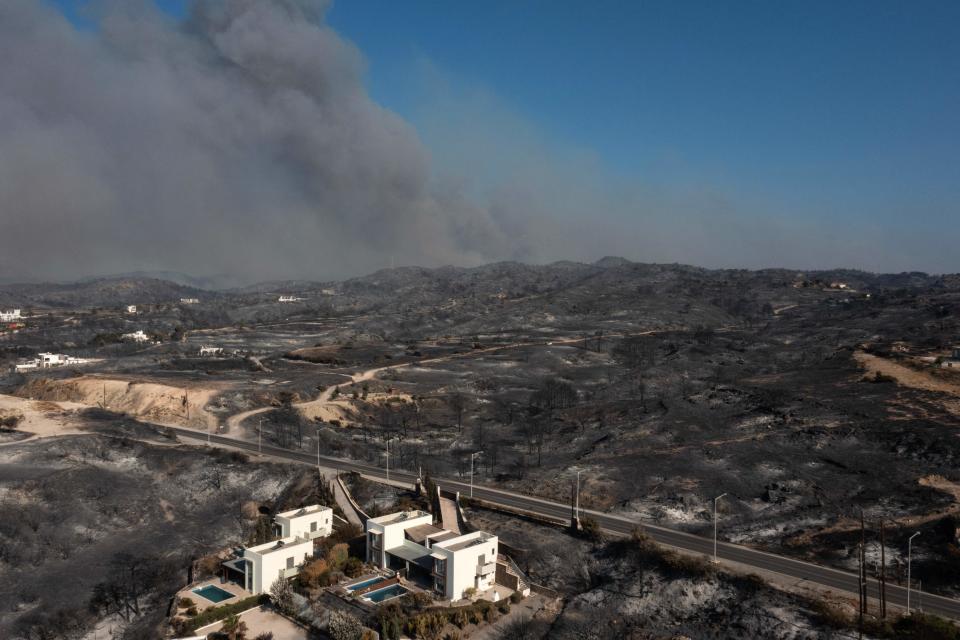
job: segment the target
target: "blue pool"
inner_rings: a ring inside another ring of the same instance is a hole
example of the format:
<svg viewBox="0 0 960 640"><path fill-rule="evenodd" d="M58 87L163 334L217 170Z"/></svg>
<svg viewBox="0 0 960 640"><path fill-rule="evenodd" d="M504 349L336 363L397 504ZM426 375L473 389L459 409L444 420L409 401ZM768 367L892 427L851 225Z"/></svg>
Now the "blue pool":
<svg viewBox="0 0 960 640"><path fill-rule="evenodd" d="M386 579L378 576L356 583L349 585L345 587L348 591L357 591L373 585Z"/></svg>
<svg viewBox="0 0 960 640"><path fill-rule="evenodd" d="M191 590L193 593L212 602L217 603L227 600L234 597L234 594L213 585L208 585L201 588Z"/></svg>
<svg viewBox="0 0 960 640"><path fill-rule="evenodd" d="M362 596L365 600L376 603L380 603L403 595L409 592L408 590L399 584L394 584L385 588L370 592Z"/></svg>

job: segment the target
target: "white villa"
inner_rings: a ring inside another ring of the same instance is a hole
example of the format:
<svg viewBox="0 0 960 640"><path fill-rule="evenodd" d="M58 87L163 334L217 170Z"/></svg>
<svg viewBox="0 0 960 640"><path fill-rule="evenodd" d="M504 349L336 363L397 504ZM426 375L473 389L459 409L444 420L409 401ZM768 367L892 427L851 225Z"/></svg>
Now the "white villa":
<svg viewBox="0 0 960 640"><path fill-rule="evenodd" d="M224 562L223 566L229 572L239 574L240 584L253 595L269 591L272 584L279 578L287 579L295 576L308 558L312 557L314 550L313 541L308 538L291 537L241 549L237 557Z"/></svg>
<svg viewBox="0 0 960 640"><path fill-rule="evenodd" d="M198 298L180 298L180 303L183 304L199 304L199 301L200 302Z"/></svg>
<svg viewBox="0 0 960 640"><path fill-rule="evenodd" d="M199 356L209 356L220 355L224 352L222 347L215 347L201 346L199 352Z"/></svg>
<svg viewBox="0 0 960 640"><path fill-rule="evenodd" d="M137 306L135 305L127 305L126 308L126 313L131 314L136 314L137 312Z"/></svg>
<svg viewBox="0 0 960 640"><path fill-rule="evenodd" d="M8 311L0 311L0 321L5 322L12 322L20 320L22 318L21 313L21 309L13 309Z"/></svg>
<svg viewBox="0 0 960 640"><path fill-rule="evenodd" d="M434 526L432 514L422 511L406 511L367 520L367 561L381 568L405 571L408 578L417 576L429 579L437 596L450 601L466 598L468 589L482 592L493 587L496 581L499 546L497 536L482 531L460 534Z"/></svg>
<svg viewBox="0 0 960 640"><path fill-rule="evenodd" d="M131 333L122 334L121 339L126 340L133 341L139 343L146 342L150 340L149 336L141 329Z"/></svg>
<svg viewBox="0 0 960 640"><path fill-rule="evenodd" d="M278 302L283 303L292 303L302 301L305 299L294 296L290 296L282 295L278 297Z"/></svg>
<svg viewBox="0 0 960 640"><path fill-rule="evenodd" d="M279 540L241 549L234 558L223 562L225 577L238 583L251 594L259 594L269 590L274 581L280 578L288 579L298 574L300 568L314 553L314 538L329 535L332 531L332 509L315 504L277 514L274 518L274 531L280 536Z"/></svg>
<svg viewBox="0 0 960 640"><path fill-rule="evenodd" d="M312 539L328 536L332 533L333 512L331 508L320 505L311 505L309 506L280 513L274 517L274 530L281 538L294 537L300 537Z"/></svg>
<svg viewBox="0 0 960 640"><path fill-rule="evenodd" d="M14 365L14 370L18 372L28 370L48 368L54 368L63 366L80 365L94 362L91 359L79 358L63 354L45 353L38 354L38 358Z"/></svg>

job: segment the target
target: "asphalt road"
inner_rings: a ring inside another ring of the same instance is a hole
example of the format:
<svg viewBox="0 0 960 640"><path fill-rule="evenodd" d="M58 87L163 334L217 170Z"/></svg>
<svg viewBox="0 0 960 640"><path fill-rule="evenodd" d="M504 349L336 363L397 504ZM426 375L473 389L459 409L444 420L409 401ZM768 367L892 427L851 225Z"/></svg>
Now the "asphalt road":
<svg viewBox="0 0 960 640"><path fill-rule="evenodd" d="M729 543L720 542L717 550L719 559L732 561L758 570L769 571L834 590L847 592L856 597L858 590L858 578L855 574L818 565ZM657 542L688 551L709 556L713 555L713 539L707 538L628 518L605 513L581 509L581 515L587 515L596 520L603 529L620 534L628 534L638 525ZM474 497L498 505L522 510L561 521L568 521L571 514L570 506L526 495L475 485L473 491ZM264 445L259 451L270 456L347 471L354 471L384 479L386 475L383 468L347 460L292 451ZM920 604L924 612L960 620L960 601L913 590L911 597L911 607L916 610ZM178 435L201 441L205 440L258 453L258 445L247 441L178 427L165 427ZM887 583L887 600L889 606L906 607L907 593L906 588ZM470 484L446 479L434 479L440 487L469 496ZM390 480L414 483L416 475L401 471L390 471ZM871 579L868 586L870 597L878 597L878 587L875 580Z"/></svg>

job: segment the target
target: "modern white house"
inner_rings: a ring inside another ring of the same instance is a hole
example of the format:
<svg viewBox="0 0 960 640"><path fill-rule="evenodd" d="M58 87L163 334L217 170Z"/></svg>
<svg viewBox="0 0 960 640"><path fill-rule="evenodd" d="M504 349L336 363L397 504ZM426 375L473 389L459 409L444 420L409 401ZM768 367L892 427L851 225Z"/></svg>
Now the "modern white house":
<svg viewBox="0 0 960 640"><path fill-rule="evenodd" d="M0 311L0 321L5 322L12 322L20 320L22 318L21 313L21 309L13 309L8 311Z"/></svg>
<svg viewBox="0 0 960 640"><path fill-rule="evenodd" d="M135 305L127 305L126 308L126 313L131 314L136 314L137 312L137 306Z"/></svg>
<svg viewBox="0 0 960 640"><path fill-rule="evenodd" d="M434 543L431 548L433 563L434 591L448 600L462 599L469 588L479 592L492 588L495 583L499 546L497 536L483 531L478 531Z"/></svg>
<svg viewBox="0 0 960 640"><path fill-rule="evenodd" d="M436 595L445 600L458 600L468 596L468 589L480 592L491 588L495 585L499 547L497 536L481 531L464 534L458 534L433 525L433 515L423 511L406 511L367 520L367 561L379 567L404 572L408 578L431 584Z"/></svg>
<svg viewBox="0 0 960 640"><path fill-rule="evenodd" d="M133 341L139 343L146 342L150 340L150 338L142 329L135 332L122 334L121 338L124 340Z"/></svg>
<svg viewBox="0 0 960 640"><path fill-rule="evenodd" d="M274 581L281 577L285 579L294 577L306 560L313 556L314 550L313 539L332 533L333 509L315 504L277 514L274 518L274 530L280 539L239 550L235 557L223 562L225 577L235 581L252 594L257 594L269 590Z"/></svg>
<svg viewBox="0 0 960 640"><path fill-rule="evenodd" d="M91 359L78 358L64 354L57 354L44 352L39 354L37 358L32 360L20 363L14 366L14 371L22 371L42 368L54 368L64 366L82 365L95 361Z"/></svg>
<svg viewBox="0 0 960 640"><path fill-rule="evenodd" d="M284 303L293 303L305 300L305 299L295 296L280 295L277 302Z"/></svg>
<svg viewBox="0 0 960 640"><path fill-rule="evenodd" d="M180 298L180 303L183 304L199 304L199 301L200 302L198 298Z"/></svg>
<svg viewBox="0 0 960 640"><path fill-rule="evenodd" d="M301 537L311 539L328 536L332 533L333 517L333 512L331 508L320 505L310 505L299 509L291 510L277 514L274 518L274 530L281 538L292 537Z"/></svg>
<svg viewBox="0 0 960 640"><path fill-rule="evenodd" d="M236 557L223 563L224 568L238 578L243 588L253 594L258 594L269 590L272 584L279 578L288 579L294 577L305 562L313 556L314 548L313 541L308 538L291 536L274 541L241 549Z"/></svg>
<svg viewBox="0 0 960 640"><path fill-rule="evenodd" d="M215 347L201 346L199 352L199 356L211 356L220 355L224 352L222 347Z"/></svg>

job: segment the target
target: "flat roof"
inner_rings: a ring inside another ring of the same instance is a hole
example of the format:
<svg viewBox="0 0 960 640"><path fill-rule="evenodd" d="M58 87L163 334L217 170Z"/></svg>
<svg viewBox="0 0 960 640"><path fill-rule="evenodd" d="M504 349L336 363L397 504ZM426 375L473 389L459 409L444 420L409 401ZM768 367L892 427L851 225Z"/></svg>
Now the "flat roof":
<svg viewBox="0 0 960 640"><path fill-rule="evenodd" d="M295 509L290 510L277 514L277 517L287 518L291 518L308 515L326 510L330 510L330 508L323 505L314 504Z"/></svg>
<svg viewBox="0 0 960 640"><path fill-rule="evenodd" d="M425 557L430 556L431 551L425 547L410 540L404 540L402 545L395 547L386 550L386 553L400 558L407 561L416 562Z"/></svg>
<svg viewBox="0 0 960 640"><path fill-rule="evenodd" d="M432 518L431 514L424 511L416 510L405 511L370 519L371 522L381 525L388 525L415 519L427 516Z"/></svg>
<svg viewBox="0 0 960 640"><path fill-rule="evenodd" d="M289 537L258 545L251 547L246 547L244 551L251 551L263 555L295 546L303 544L313 544L312 540L305 538Z"/></svg>
<svg viewBox="0 0 960 640"><path fill-rule="evenodd" d="M467 548L485 543L495 537L487 532L481 531L453 538L444 543L437 543L434 548L440 548L455 552ZM476 535L478 533L481 535Z"/></svg>
<svg viewBox="0 0 960 640"><path fill-rule="evenodd" d="M414 542L422 544L428 537L435 539L436 534L444 533L448 531L446 530L431 524L424 524L411 527L405 530L406 537Z"/></svg>

